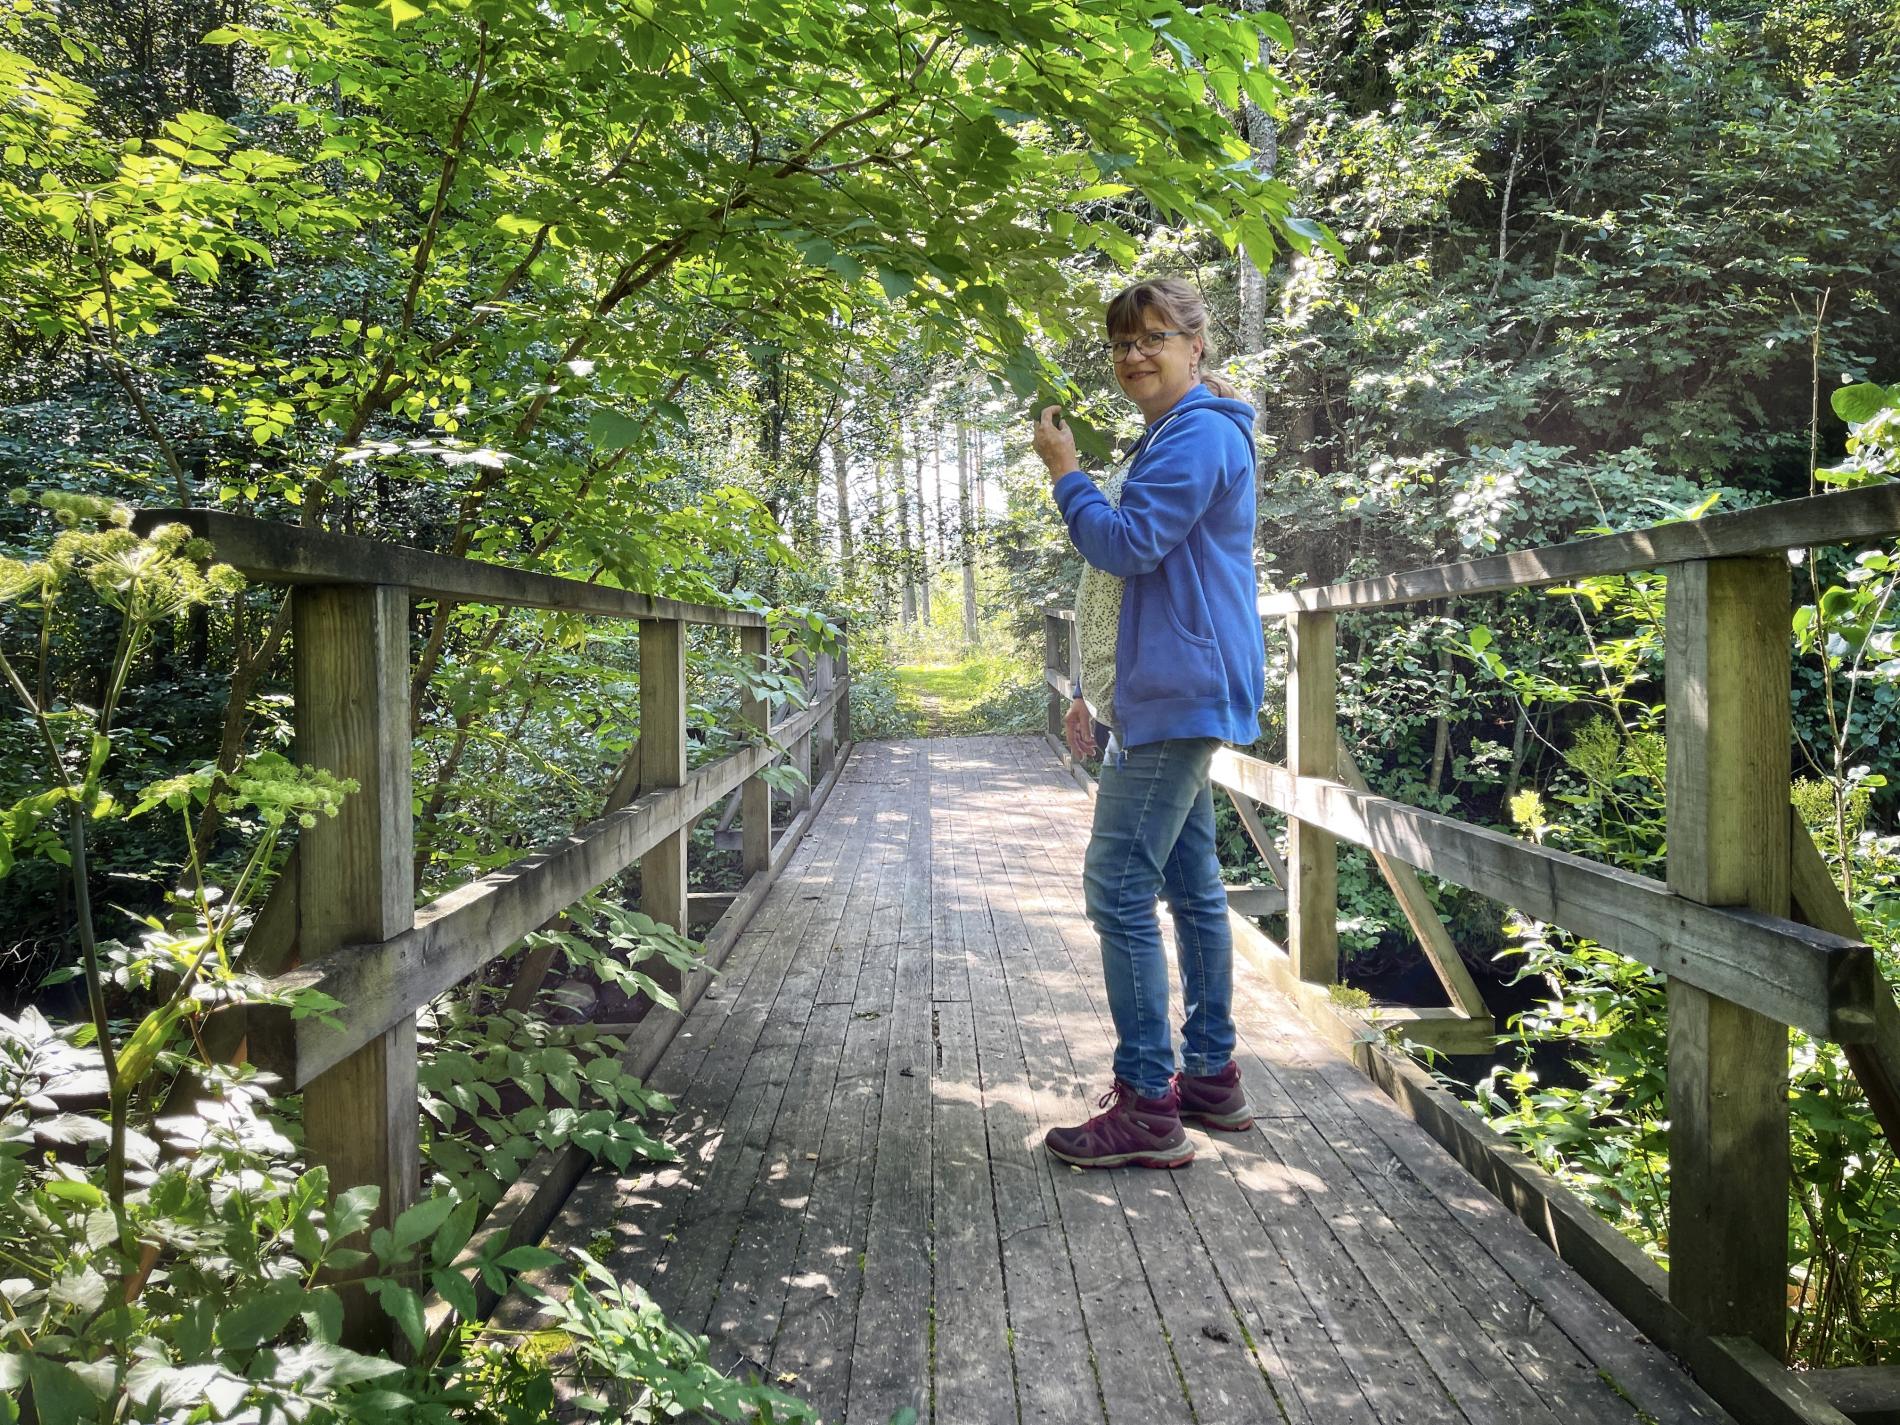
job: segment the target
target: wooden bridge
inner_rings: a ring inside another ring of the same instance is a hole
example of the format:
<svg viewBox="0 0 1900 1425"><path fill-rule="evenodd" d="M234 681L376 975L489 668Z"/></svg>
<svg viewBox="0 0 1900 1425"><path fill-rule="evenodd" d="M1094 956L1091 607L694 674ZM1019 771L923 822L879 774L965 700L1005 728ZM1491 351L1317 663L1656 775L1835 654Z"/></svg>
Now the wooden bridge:
<svg viewBox="0 0 1900 1425"><path fill-rule="evenodd" d="M247 1023L249 1053L303 1091L308 1148L341 1185L375 1181L399 1205L416 1183L414 1012L590 890L637 862L649 915L687 922L686 831L736 792L747 880L705 942L712 965L677 985L685 1017L654 1010L628 1032L627 1065L679 1098L678 1162L614 1180L573 1150L535 1162L468 1250L539 1238L597 1248L734 1368L766 1371L837 1418L880 1425L905 1405L936 1421L1618 1421L1871 1422L1899 1418L1900 1386L1890 1370L1796 1374L1785 1369L1788 1025L1844 1045L1890 1137L1900 1130L1900 1011L1788 801L1789 549L1900 533L1900 488L1886 486L1261 601L1290 631L1286 766L1225 751L1214 770L1273 863L1257 806L1287 815L1284 948L1248 918L1276 892L1246 887L1234 896L1244 1068L1262 1116L1250 1134L1198 1141L1199 1162L1178 1174L1059 1170L1038 1141L1107 1084L1110 1034L1078 887L1089 795L1050 740L1002 738L848 746L849 669L826 657L808 668L808 702L742 752L690 768L685 735L687 625L734 626L746 652L765 654L763 619L210 514L175 511L252 577L295 584L299 754L364 782L337 824L314 828L252 939L252 965L343 1000L340 1029L261 1009ZM1668 571L1669 879L1653 881L1371 795L1339 756L1332 663L1338 612L1655 568ZM1415 1038L1463 1045L1492 1026L1407 868L1464 885L1652 965L1669 977L1672 1269L1666 1274L1456 1105L1326 990L1337 979L1333 860L1338 837L1372 847L1447 984L1452 1010L1383 1017ZM409 598L553 607L640 622L641 750L616 781L604 818L526 860L412 911L406 613ZM786 750L814 785L779 828L763 774ZM1073 642L1060 614L1049 615L1051 687L1067 688ZM771 712L754 698L744 718L763 735Z"/></svg>

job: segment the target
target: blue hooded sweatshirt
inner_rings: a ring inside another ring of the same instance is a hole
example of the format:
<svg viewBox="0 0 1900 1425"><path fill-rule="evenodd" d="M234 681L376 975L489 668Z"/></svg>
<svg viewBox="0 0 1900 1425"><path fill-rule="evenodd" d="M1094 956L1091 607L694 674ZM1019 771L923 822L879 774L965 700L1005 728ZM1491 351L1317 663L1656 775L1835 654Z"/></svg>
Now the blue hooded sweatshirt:
<svg viewBox="0 0 1900 1425"><path fill-rule="evenodd" d="M1086 474L1073 470L1055 482L1053 494L1076 548L1091 565L1126 580L1117 637L1114 724L1124 746L1135 746L1175 738L1214 737L1245 746L1259 737L1258 712L1264 697L1264 653L1254 558L1256 496L1252 406L1237 399L1216 397L1198 383L1155 426L1135 455L1116 509Z"/></svg>

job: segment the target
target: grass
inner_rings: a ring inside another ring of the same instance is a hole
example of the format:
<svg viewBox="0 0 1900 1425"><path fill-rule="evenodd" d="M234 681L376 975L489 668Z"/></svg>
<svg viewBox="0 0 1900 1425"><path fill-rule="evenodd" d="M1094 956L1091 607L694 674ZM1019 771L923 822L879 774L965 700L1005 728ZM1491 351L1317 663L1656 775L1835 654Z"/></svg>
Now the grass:
<svg viewBox="0 0 1900 1425"><path fill-rule="evenodd" d="M955 663L919 663L898 665L895 669L900 707L917 721L923 735L966 735L990 730L974 712L982 700L1024 675L1012 660L980 655Z"/></svg>

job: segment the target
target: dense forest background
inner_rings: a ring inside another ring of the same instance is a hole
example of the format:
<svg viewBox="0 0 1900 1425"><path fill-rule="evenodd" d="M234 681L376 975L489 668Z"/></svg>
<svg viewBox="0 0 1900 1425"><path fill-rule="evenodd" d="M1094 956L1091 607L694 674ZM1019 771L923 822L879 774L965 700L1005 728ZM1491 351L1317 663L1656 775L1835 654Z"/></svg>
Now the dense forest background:
<svg viewBox="0 0 1900 1425"><path fill-rule="evenodd" d="M289 768L285 603L268 590L191 582L185 550L154 553L154 594L115 507L214 507L699 600L779 609L782 648L849 626L860 737L913 729L895 666L979 657L983 695L968 726L1040 725L1040 606L1067 601L1077 571L1026 438L1036 404L1061 399L1096 459L1135 430L1098 348L1102 300L1136 275L1187 275L1209 298L1212 356L1257 405L1265 584L1332 581L1885 479L1900 433L1900 7L1892 0L1229 6L908 1L875 14L826 0L336 5L255 0L20 0L0 46L0 488L0 633L12 697L0 744L0 972L14 1056L80 1051L85 1017L69 828L83 800L112 1027L130 1025L185 924L241 940L248 912L221 921L204 880L257 894L300 818L334 795ZM1343 621L1341 725L1379 790L1646 871L1661 865L1660 584L1638 575L1569 590ZM465 607L417 616L414 683L419 892L430 896L596 814L638 734L632 636L555 614ZM1525 988L1518 1038L1466 1092L1650 1250L1665 1258L1659 988L1644 971L1446 888L1439 906L1472 957ZM1801 805L1873 934L1893 926L1896 566L1878 552L1814 555L1796 573ZM1900 1334L1892 1160L1834 1051L1797 1041L1796 1356L1819 1365L1885 1360ZM1409 951L1369 865L1341 867L1349 972L1368 984ZM441 1110L424 1136L440 1194L491 1202L507 1177L467 1112ZM467 1005L444 1010L432 1042L497 1080L521 1072L521 1031ZM696 756L732 745L739 660L712 639L694 649ZM183 1022L166 1022L169 1075L191 1058ZM26 1155L0 1144L9 1183L25 1180Z"/></svg>

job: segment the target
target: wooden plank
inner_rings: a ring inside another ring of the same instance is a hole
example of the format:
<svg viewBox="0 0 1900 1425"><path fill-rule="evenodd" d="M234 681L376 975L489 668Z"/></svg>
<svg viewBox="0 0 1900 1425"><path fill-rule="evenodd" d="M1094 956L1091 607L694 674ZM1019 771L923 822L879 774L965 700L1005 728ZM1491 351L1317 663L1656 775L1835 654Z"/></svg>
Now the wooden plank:
<svg viewBox="0 0 1900 1425"><path fill-rule="evenodd" d="M1308 1141L1308 1164L1335 1160L1348 1176L1346 1199L1334 1201L1329 1217L1338 1221L1341 1207L1356 1225L1382 1224L1372 1235L1391 1258L1392 1270L1367 1272L1402 1321L1421 1310L1437 1313L1454 1338L1463 1343L1484 1381L1478 1391L1453 1390L1467 1409L1489 1392L1503 1404L1500 1417L1513 1420L1545 1419L1556 1409L1580 1425L1627 1425L1631 1407L1599 1374L1596 1365L1547 1321L1535 1304L1461 1229L1454 1218L1409 1172L1397 1172L1389 1150L1360 1111L1397 1120L1399 1115L1347 1067L1307 1035L1290 1035L1272 1042L1264 1066L1301 1108L1298 1135ZM1399 1280L1423 1283L1426 1301L1408 1311L1389 1290ZM1355 1078L1366 1094L1350 1099L1335 1090L1338 1078Z"/></svg>
<svg viewBox="0 0 1900 1425"><path fill-rule="evenodd" d="M1074 1063L1062 1032L1064 988L1076 974L1064 938L1067 914L1055 911L1048 871L1024 864L1046 848L1032 844L1051 835L1049 822L1026 815L1025 797L1014 807L995 807L996 840L978 852L998 938L1008 997L1017 1018L1029 1086L1030 1140L1025 1149L1050 1183L1055 1215L1051 1227L1061 1234L1095 1366L1099 1404L1110 1422L1187 1422L1192 1420L1158 1311L1137 1257L1131 1230L1109 1176L1070 1171L1047 1155L1041 1140L1048 1129L1086 1117L1102 1084L1087 1080L1088 1067ZM1057 845L1073 852L1075 841L1056 831ZM1037 793L1046 796L1054 780L1038 778ZM1068 1408L1091 1415L1085 1400Z"/></svg>
<svg viewBox="0 0 1900 1425"><path fill-rule="evenodd" d="M1059 622L1045 613L1044 628L1044 680L1049 689L1046 713L1046 729L1050 737L1060 741L1064 734L1065 709L1070 704L1073 685L1068 676L1067 637Z"/></svg>
<svg viewBox="0 0 1900 1425"><path fill-rule="evenodd" d="M897 892L899 938L890 961L891 975L861 974L856 1013L879 1013L890 1021L856 1331L844 1419L884 1421L906 1407L924 1415L929 1405L929 1308L933 1285L930 1188L935 1154L930 1136L933 1053L929 991L929 861L917 838L930 835L931 815L926 759L917 744L906 744L910 773L900 791L908 840L903 886ZM875 945L866 962L883 960ZM922 886L921 908L913 885Z"/></svg>
<svg viewBox="0 0 1900 1425"><path fill-rule="evenodd" d="M519 938L625 868L672 831L689 823L771 758L771 748L755 746L694 770L680 788L652 793L505 868L453 890L415 914L414 927L381 943L348 946L278 977L273 986L282 990L314 985L343 1003L334 1029L313 1019L295 1020L280 1006L251 1007L251 1060L297 1087L459 982ZM809 709L791 722L824 715L825 709Z"/></svg>
<svg viewBox="0 0 1900 1425"><path fill-rule="evenodd" d="M640 619L639 624L639 666L640 795L679 788L687 775L685 625L673 619ZM687 823L663 835L640 859L640 911L684 935L688 931L687 845L690 827ZM658 986L677 993L681 982L680 970L659 960L649 963L649 971Z"/></svg>
<svg viewBox="0 0 1900 1425"><path fill-rule="evenodd" d="M1315 1284L1312 1272L1296 1275L1287 1255L1300 1247L1281 1245L1289 1232L1309 1246L1318 1235L1289 1205L1298 1198L1285 1165L1275 1162L1258 1135L1207 1134L1194 1170L1176 1175L1175 1183L1198 1236L1205 1243L1289 1425L1380 1425L1360 1376L1366 1373L1329 1302L1312 1303L1307 1294ZM1257 1114L1282 1109L1256 1093L1252 1100ZM1358 1323L1370 1314L1348 1308ZM1388 1342L1401 1340L1395 1326Z"/></svg>
<svg viewBox="0 0 1900 1425"><path fill-rule="evenodd" d="M742 867L748 874L765 866L770 856L772 839L770 786L756 773L743 782L741 818L742 838ZM768 633L764 627L742 629L739 636L740 652L760 670L764 669L768 656ZM769 704L748 692L741 701L741 718L763 738L769 720Z"/></svg>
<svg viewBox="0 0 1900 1425"><path fill-rule="evenodd" d="M1427 1007L1373 1006L1361 1012L1361 1016L1373 1031L1396 1035L1399 1040L1430 1048L1441 1053L1460 1055L1490 1055L1496 1050L1498 1035L1495 1022L1489 1014L1473 1017L1449 1008Z"/></svg>
<svg viewBox="0 0 1900 1425"><path fill-rule="evenodd" d="M1374 1200L1340 1156L1340 1150L1302 1114L1259 1119L1262 1130L1282 1162L1301 1166L1300 1185L1313 1215L1325 1221L1447 1393L1468 1416L1540 1425L1557 1425L1552 1409L1513 1369L1504 1352L1486 1336L1443 1277ZM1298 1081L1286 1085L1298 1097Z"/></svg>
<svg viewBox="0 0 1900 1425"><path fill-rule="evenodd" d="M1789 568L1784 558L1702 561L1670 567L1666 602L1668 886L1689 900L1706 905L1744 905L1764 915L1785 917L1790 910L1789 706ZM1788 1032L1784 1024L1700 984L1672 977L1668 985L1669 1227L1671 1301L1712 1334L1749 1336L1779 1359L1786 1350L1787 1234L1791 1172L1788 1109Z"/></svg>
<svg viewBox="0 0 1900 1425"><path fill-rule="evenodd" d="M1016 1425L1018 1418L994 1192L972 1005L966 1001L937 1001L930 1011L937 1061L932 1080L932 1153L931 1213L934 1226L934 1406L937 1418L978 1425Z"/></svg>
<svg viewBox="0 0 1900 1425"><path fill-rule="evenodd" d="M1670 1422L1725 1422L1729 1417L1659 1350L1587 1286L1370 1081L1311 1037L1295 1031L1275 1040L1275 1064L1285 1055L1318 1075L1330 1094L1301 1094L1301 1108L1334 1125L1328 1140L1346 1146L1376 1142L1393 1157L1390 1164L1369 1164L1360 1179L1381 1190L1410 1197L1415 1207L1409 1230L1414 1241L1455 1255L1463 1271L1478 1278L1478 1290L1495 1326L1508 1334L1520 1330L1515 1292L1527 1299L1523 1330L1537 1334L1528 1347L1569 1369L1567 1342L1637 1408ZM1545 1340L1538 1319L1548 1321L1563 1337L1554 1347ZM1326 1099L1337 1099L1345 1110L1334 1112Z"/></svg>
<svg viewBox="0 0 1900 1425"><path fill-rule="evenodd" d="M791 793L791 806L794 813L802 811L809 802L813 762L813 733L808 731L789 745L787 762L799 779ZM800 649L793 656L793 667L809 700L814 691L814 670L810 652Z"/></svg>
<svg viewBox="0 0 1900 1425"><path fill-rule="evenodd" d="M1298 612L1374 608L1452 596L1533 587L1599 575L1654 569L1682 561L1773 554L1800 547L1884 539L1900 531L1900 486L1880 485L1767 505L1705 518L1358 581L1268 595L1258 601L1261 617L1279 617Z"/></svg>
<svg viewBox="0 0 1900 1425"><path fill-rule="evenodd" d="M1266 916L1284 912L1287 906L1287 893L1278 886L1227 886L1226 891L1229 908L1237 913L1252 916Z"/></svg>
<svg viewBox="0 0 1900 1425"><path fill-rule="evenodd" d="M762 1139L759 1166L736 1220L723 1268L704 1285L712 1304L701 1325L712 1344L711 1360L721 1371L750 1371L764 1376L788 1297L791 1271L809 1212L822 1139L850 1022L848 1005L813 1005L797 1042L781 1100L769 1121L754 1120L753 1135ZM699 1313L700 1292L685 1296L685 1314L675 1321L690 1324ZM702 1224L695 1234L710 1237L719 1248L728 1246Z"/></svg>
<svg viewBox="0 0 1900 1425"><path fill-rule="evenodd" d="M400 588L315 588L297 591L292 606L297 760L359 783L335 818L319 818L299 836L296 942L305 955L320 955L357 940L382 941L407 931L413 920L413 856L407 602ZM307 1157L328 1169L331 1192L372 1184L382 1194L372 1221L384 1227L416 1200L419 1169L415 1002L409 1004L304 1087L302 1118ZM386 1348L394 1342L393 1321L359 1292L345 1292L345 1338L357 1348ZM248 1025L254 1054L261 1028L254 1014ZM340 951L363 959L375 952Z"/></svg>
<svg viewBox="0 0 1900 1425"><path fill-rule="evenodd" d="M763 626L764 616L754 611L688 603L483 562L434 554L396 544L197 508L148 510L137 513L133 527L143 533L162 524L184 524L212 544L217 557L255 581L275 584L353 586L387 585L404 589L410 598L459 601L635 619L676 619L694 623L744 628Z"/></svg>
<svg viewBox="0 0 1900 1425"><path fill-rule="evenodd" d="M1489 1009L1437 913L1415 869L1374 850L1373 858L1452 1004L1467 1017L1489 1018ZM1358 793L1371 792L1342 735L1337 746L1339 780Z"/></svg>
<svg viewBox="0 0 1900 1425"><path fill-rule="evenodd" d="M1301 613L1288 618L1287 746L1288 766L1294 776L1332 779L1337 769L1337 679L1334 617L1329 613ZM1309 983L1330 984L1338 980L1336 841L1323 825L1288 815L1288 947L1298 976Z"/></svg>
<svg viewBox="0 0 1900 1425"><path fill-rule="evenodd" d="M1011 833L994 812L1022 794L1018 744L1009 739L989 739L980 760L966 758L949 791L949 812L957 824L955 877L958 935L967 971L985 1131L990 1145L989 1173L1004 1292L1002 1310L1009 1332L1009 1357L1022 1421L1062 1425L1103 1419L1091 1349L1073 1269L1069 1261L1051 1175L1059 1168L1043 1149L1016 1007L1012 1004L996 920L999 908L1007 924L1016 913L1011 887L982 874L999 862L997 839ZM1011 944L1010 953L1020 955L1028 947Z"/></svg>
<svg viewBox="0 0 1900 1425"><path fill-rule="evenodd" d="M610 1266L624 1280L646 1288L669 1309L678 1309L707 1253L717 1250L721 1268L732 1237L733 1197L749 1193L763 1151L748 1151L745 1139L762 1107L775 1110L796 1045L783 1018L801 1000L800 977L810 969L801 957L802 935L815 903L799 893L816 868L809 862L804 875L783 877L743 940L755 946L759 964L731 996L705 997L681 1031L682 1052L660 1062L651 1086L674 1097L680 1109L664 1138L680 1155L679 1163L647 1173L628 1190L567 1213L570 1236L588 1224L624 1222ZM703 1300L690 1329L702 1329L711 1295Z"/></svg>
<svg viewBox="0 0 1900 1425"><path fill-rule="evenodd" d="M874 1171L873 1161L890 1022L887 1016L869 1017L848 1013L844 1046L825 1123L811 1189L811 1201L793 1260L779 1329L771 1344L770 1369L774 1377L791 1376L785 1385L828 1420L840 1418L846 1403L862 1277L861 1265ZM849 1012L848 1001L828 1007Z"/></svg>
<svg viewBox="0 0 1900 1425"><path fill-rule="evenodd" d="M1859 1425L1900 1425L1900 1366L1840 1368L1807 1372L1807 1380L1836 1409L1849 1416Z"/></svg>
<svg viewBox="0 0 1900 1425"><path fill-rule="evenodd" d="M1892 990L1882 976L1873 996L1874 1034L1867 1043L1844 1046L1847 1059L1891 1145L1900 1145L1900 1007L1896 1007ZM1850 939L1864 938L1855 916L1841 895L1824 860L1798 814L1790 808L1791 898L1796 919Z"/></svg>
<svg viewBox="0 0 1900 1425"><path fill-rule="evenodd" d="M1215 756L1214 777L1267 804L1441 878L1505 902L1532 916L1602 942L1624 954L1819 1037L1861 1043L1872 1035L1872 1002L1877 973L1869 947L1745 908L1703 906L1650 879L1318 779L1295 777L1285 769L1224 749Z"/></svg>

